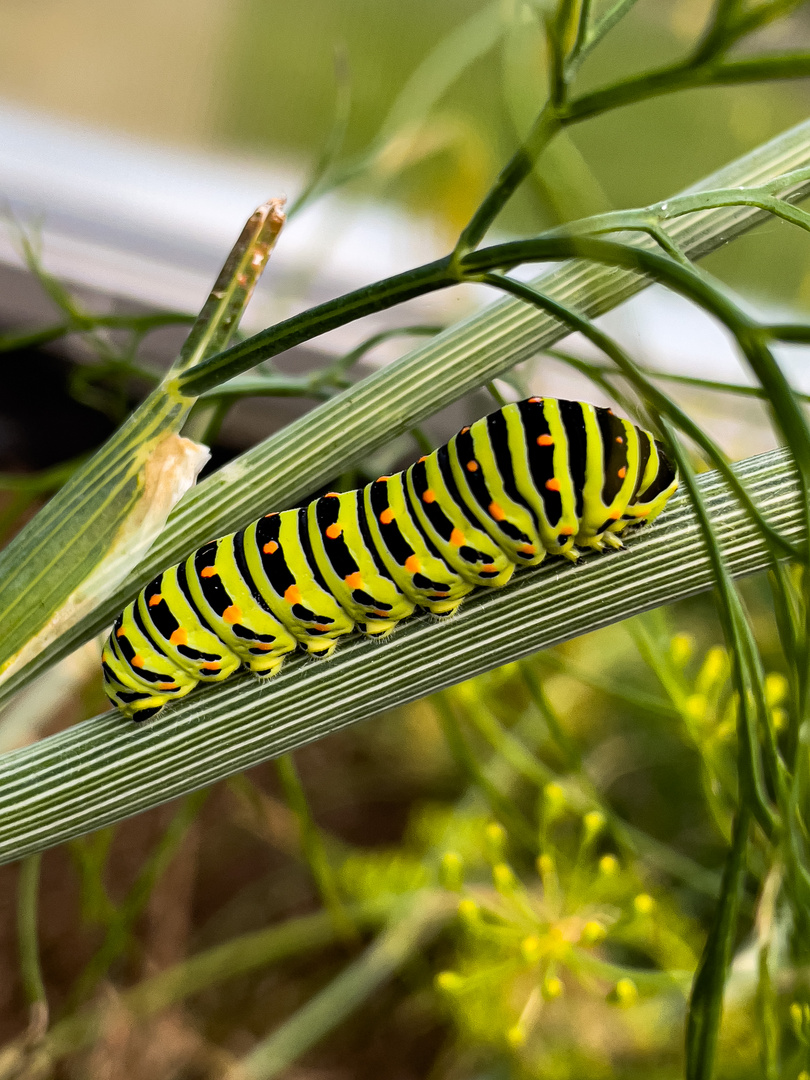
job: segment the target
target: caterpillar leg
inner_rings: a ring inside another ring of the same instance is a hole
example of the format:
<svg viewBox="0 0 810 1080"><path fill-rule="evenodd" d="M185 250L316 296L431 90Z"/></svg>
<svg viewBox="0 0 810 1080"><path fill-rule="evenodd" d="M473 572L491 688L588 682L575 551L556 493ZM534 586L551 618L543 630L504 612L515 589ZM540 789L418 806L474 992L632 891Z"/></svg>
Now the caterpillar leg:
<svg viewBox="0 0 810 1080"><path fill-rule="evenodd" d="M112 674L112 666L105 660L104 667L104 688L109 701L127 717L137 722L145 720L159 712L168 704L187 695L196 686L196 681L185 684L167 681L148 689L125 676L119 677Z"/></svg>
<svg viewBox="0 0 810 1080"><path fill-rule="evenodd" d="M246 665L251 674L262 679L271 677L278 673L283 665L283 658L275 657L270 659L266 658L258 659L250 661Z"/></svg>
<svg viewBox="0 0 810 1080"><path fill-rule="evenodd" d="M303 646L308 654L315 658L321 658L325 659L331 656L335 649L337 644L336 639L322 639L307 641Z"/></svg>
<svg viewBox="0 0 810 1080"><path fill-rule="evenodd" d="M426 608L430 614L443 619L452 617L458 610L461 605L461 601L449 602L434 604Z"/></svg>
<svg viewBox="0 0 810 1080"><path fill-rule="evenodd" d="M605 530L594 535L577 536L577 543L580 548L591 549L600 552L604 550L606 546L615 549L620 549L624 547L623 543L617 534L609 531Z"/></svg>
<svg viewBox="0 0 810 1080"><path fill-rule="evenodd" d="M390 635L397 625L400 620L377 620L371 619L363 623L356 623L357 629L366 636L375 639L382 639Z"/></svg>

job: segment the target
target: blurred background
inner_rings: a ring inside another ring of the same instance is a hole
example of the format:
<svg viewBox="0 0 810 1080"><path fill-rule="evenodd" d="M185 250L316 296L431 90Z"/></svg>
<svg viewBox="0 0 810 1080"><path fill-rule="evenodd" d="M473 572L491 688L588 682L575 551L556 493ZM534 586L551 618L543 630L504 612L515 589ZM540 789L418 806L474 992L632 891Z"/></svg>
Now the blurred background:
<svg viewBox="0 0 810 1080"><path fill-rule="evenodd" d="M195 313L248 214L268 196L303 192L348 97L350 106L340 164L365 166L289 221L243 327L249 333L312 304L445 253L534 115L544 87L542 40L532 8L521 0L311 0L305 5L259 0L0 0L0 341L6 342L0 412L0 527L6 540L35 511L70 463L100 444L149 384L120 363L120 340L105 332L40 340L39 331L63 320L65 298L96 314ZM296 754L297 773L268 764L213 790L48 853L43 860L40 929L46 986L54 1015L70 1016L88 1000L103 1018L98 1037L80 1041L41 1075L103 1077L214 1077L302 1006L355 956L369 925L356 909L447 873L447 851L501 866L505 854L485 791L451 734L465 724L474 755L530 818L556 776L578 776L652 841L632 858L604 842L576 849L581 801L563 785L558 858L580 890L583 864L601 884L576 905L605 904L627 923L626 958L686 970L694 963L724 842L724 809L706 812L708 758L725 768L718 724L729 721L728 673L711 604L699 599L633 628L617 627L338 735ZM282 1075L318 1078L677 1076L684 994L646 1003L594 997L545 971L544 1049L525 1050L495 1005L521 996L499 969L496 947L445 936L436 931L383 989L325 1039L303 1036L301 1058ZM546 152L542 173L514 198L498 225L499 235L521 235L586 214L663 200L807 116L807 82L691 91L621 110L577 127ZM652 287L603 321L634 355L653 369L739 382L749 381L723 332L684 302ZM810 306L810 246L800 231L774 219L709 257L703 264L758 310L805 314ZM707 0L641 0L582 69L582 89L682 55L711 10ZM3 750L105 709L93 643L0 715ZM250 972L226 956L219 974L166 1002L144 982L189 956L324 910L325 922L297 950L276 952ZM491 298L473 288L430 297L319 339L278 359L285 372L317 369L384 328L452 323ZM684 388L677 394L734 459L774 445L764 411L756 402ZM240 401L216 432L214 466L250 446L314 403L304 398ZM547 357L521 372L533 391L602 401L602 394ZM464 963L489 975L476 1011L448 1002L433 974ZM0 965L16 973L16 867L0 869ZM137 340L137 363L153 373L170 362L185 330L179 322ZM0 1036L12 1040L28 1023L20 978L0 980ZM759 1075L743 1008L725 1035L733 1076ZM483 392L425 426L433 445L494 404ZM810 12L759 35L764 48L788 48L810 30ZM753 581L746 599L777 656L762 583ZM367 353L357 371L386 362L409 346L400 336ZM508 753L515 731L539 766L527 774ZM807 350L793 348L782 359L807 389ZM413 444L393 448L390 465L414 457ZM524 853L514 855L520 872L541 876ZM495 717L507 741L494 740L485 716ZM125 995L143 983L140 1013ZM774 709L782 685L773 672Z"/></svg>

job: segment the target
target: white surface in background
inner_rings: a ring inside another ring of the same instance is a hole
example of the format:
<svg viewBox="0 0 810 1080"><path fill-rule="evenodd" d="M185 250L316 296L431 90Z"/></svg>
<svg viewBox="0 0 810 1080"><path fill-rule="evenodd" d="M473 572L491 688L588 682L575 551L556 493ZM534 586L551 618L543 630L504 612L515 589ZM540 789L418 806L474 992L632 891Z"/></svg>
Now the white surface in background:
<svg viewBox="0 0 810 1080"><path fill-rule="evenodd" d="M199 309L222 262L252 210L271 195L295 194L306 180L302 170L287 162L267 163L239 158L218 158L155 146L132 138L61 121L0 101L0 202L26 222L40 221L44 266L62 280L155 307L191 311ZM431 260L445 252L428 219L410 217L396 207L334 195L320 200L287 225L242 325L251 332L320 301ZM652 368L742 383L753 381L726 332L706 313L674 294L653 286L599 320L634 356ZM333 352L344 350L381 326L423 321L451 323L494 296L491 290L461 288L431 295L365 322L361 331L350 325L319 339L315 346ZM810 391L810 348L782 347L778 355L798 386ZM13 227L0 228L0 263L21 264ZM554 393L582 381L555 368ZM380 350L375 359L382 362L401 351L401 343ZM593 356L587 343L576 342L577 352ZM534 381L542 383L547 365L539 365ZM749 421L750 408L741 400L740 416ZM531 268L522 267L520 277L534 276ZM790 318L789 314L769 312L770 318ZM595 401L598 395L592 386L586 396Z"/></svg>
<svg viewBox="0 0 810 1080"><path fill-rule="evenodd" d="M62 280L166 309L198 310L227 254L254 208L271 196L297 194L307 177L291 164L220 158L154 146L128 137L50 118L6 102L0 102L0 210L10 210L21 222L38 227L45 267ZM428 219L417 220L391 207L331 195L317 202L287 225L244 323L251 330L327 298L434 259L441 253ZM0 229L0 263L22 264L13 226Z"/></svg>

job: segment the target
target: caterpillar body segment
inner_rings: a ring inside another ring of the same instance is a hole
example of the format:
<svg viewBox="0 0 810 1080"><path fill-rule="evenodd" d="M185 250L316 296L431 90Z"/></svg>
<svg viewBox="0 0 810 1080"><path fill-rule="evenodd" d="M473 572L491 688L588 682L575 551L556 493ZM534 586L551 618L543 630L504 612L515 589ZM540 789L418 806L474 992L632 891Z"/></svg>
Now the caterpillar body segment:
<svg viewBox="0 0 810 1080"><path fill-rule="evenodd" d="M516 569L538 565L549 553L575 560L581 547L621 546L619 535L629 524L654 520L678 486L677 471L653 435L605 409L584 403L546 398L532 398L506 406L462 429L445 445L396 475L381 477L360 490L326 495L301 508L268 514L245 528L202 546L183 562L153 579L117 619L102 654L105 688L110 700L131 718L141 721L201 683L221 681L243 666L262 676L273 675L288 654L299 647L316 656L329 656L340 638L356 629L371 637L383 637L418 608L449 616L474 588L505 586Z"/></svg>
<svg viewBox="0 0 810 1080"><path fill-rule="evenodd" d="M309 504L307 509L309 537L316 563L320 567L327 586L343 610L357 627L370 636L385 636L400 621L414 612L415 602L407 597L380 558L369 533L362 489L339 494L331 493Z"/></svg>

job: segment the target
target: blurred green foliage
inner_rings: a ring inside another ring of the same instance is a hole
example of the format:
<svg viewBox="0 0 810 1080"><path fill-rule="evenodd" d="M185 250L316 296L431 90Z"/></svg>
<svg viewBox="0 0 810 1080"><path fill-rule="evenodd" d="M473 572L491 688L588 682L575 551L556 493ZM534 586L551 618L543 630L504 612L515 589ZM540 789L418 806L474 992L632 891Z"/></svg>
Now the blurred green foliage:
<svg viewBox="0 0 810 1080"><path fill-rule="evenodd" d="M352 103L345 148L355 154L369 145L413 70L439 43L489 8L495 15L487 49L441 94L409 169L384 181L384 193L404 201L415 213L429 215L443 234L454 235L484 195L498 168L531 124L546 81L540 0L414 2L407 5L367 0L336 4L328 0L311 0L304 25L296 8L260 0L243 0L229 36L217 112L218 134L224 145L315 157L329 127L335 100L334 49L345 52ZM803 119L807 112L807 83L784 83L693 90L646 101L581 124L545 152L540 164L543 182L518 193L504 214L499 227L520 235L605 209L646 205L667 196ZM580 82L585 90L652 66L671 62L686 51L711 14L712 0L640 0L583 65ZM810 257L802 237L775 221L738 243L709 257L706 266L736 288L784 304L810 307ZM780 25L761 34L765 48L792 48L790 24ZM361 177L355 185L358 194L381 191L379 176ZM803 31L810 17L800 4L795 20Z"/></svg>

